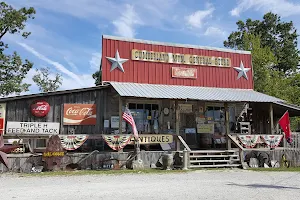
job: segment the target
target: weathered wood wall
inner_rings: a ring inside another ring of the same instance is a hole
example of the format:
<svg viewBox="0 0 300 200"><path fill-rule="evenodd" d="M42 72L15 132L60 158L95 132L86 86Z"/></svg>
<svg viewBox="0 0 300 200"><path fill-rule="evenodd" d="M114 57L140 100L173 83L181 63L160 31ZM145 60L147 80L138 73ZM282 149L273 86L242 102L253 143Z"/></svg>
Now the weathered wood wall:
<svg viewBox="0 0 300 200"><path fill-rule="evenodd" d="M70 134L74 130L75 134L101 134L103 131L104 119L109 119L111 114L118 115L118 98L116 92L111 88L107 87L107 88L98 89L68 93L60 94L61 93L41 96L28 96L28 98L16 99L6 101L7 107L6 121L31 122L60 122L60 134ZM96 104L97 114L97 121L96 125L63 125L63 105L67 103L90 104ZM40 118L35 117L31 114L30 105L36 100L40 100L42 99L48 102L50 106L50 111L46 117Z"/></svg>

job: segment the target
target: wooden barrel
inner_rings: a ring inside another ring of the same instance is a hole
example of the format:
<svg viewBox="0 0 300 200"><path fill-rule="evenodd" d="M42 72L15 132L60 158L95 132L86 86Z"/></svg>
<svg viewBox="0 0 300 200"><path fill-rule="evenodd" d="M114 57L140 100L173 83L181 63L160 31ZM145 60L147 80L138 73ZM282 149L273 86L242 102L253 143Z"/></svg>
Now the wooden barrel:
<svg viewBox="0 0 300 200"><path fill-rule="evenodd" d="M199 144L199 148L202 149L210 149L212 145L212 134L208 133L202 133L200 134L199 135L199 139L198 137Z"/></svg>

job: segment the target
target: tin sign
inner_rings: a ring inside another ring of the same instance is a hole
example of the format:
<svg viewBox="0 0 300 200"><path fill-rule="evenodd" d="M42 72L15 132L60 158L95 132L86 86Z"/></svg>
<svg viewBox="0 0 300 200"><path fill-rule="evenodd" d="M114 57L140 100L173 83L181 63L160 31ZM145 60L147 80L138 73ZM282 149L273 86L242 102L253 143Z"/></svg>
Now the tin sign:
<svg viewBox="0 0 300 200"><path fill-rule="evenodd" d="M37 100L39 101L35 101L31 106L31 112L33 116L38 117L44 117L48 114L50 110L50 106L49 103L43 100Z"/></svg>

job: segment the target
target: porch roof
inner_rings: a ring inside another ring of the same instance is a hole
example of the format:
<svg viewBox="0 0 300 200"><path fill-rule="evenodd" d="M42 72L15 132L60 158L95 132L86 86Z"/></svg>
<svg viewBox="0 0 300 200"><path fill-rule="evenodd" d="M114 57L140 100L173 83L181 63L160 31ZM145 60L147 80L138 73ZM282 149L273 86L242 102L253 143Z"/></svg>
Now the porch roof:
<svg viewBox="0 0 300 200"><path fill-rule="evenodd" d="M281 117L287 110L289 113L290 117L299 116L300 116L300 107L295 105L290 104L283 102L274 102L273 106L276 111L280 113Z"/></svg>
<svg viewBox="0 0 300 200"><path fill-rule="evenodd" d="M125 97L153 98L160 99L183 99L211 101L234 102L263 102L268 103L283 102L285 101L262 93L257 92L251 89L241 89L225 88L203 87L188 86L168 85L148 84L116 82L109 82L112 86L118 93L120 96Z"/></svg>

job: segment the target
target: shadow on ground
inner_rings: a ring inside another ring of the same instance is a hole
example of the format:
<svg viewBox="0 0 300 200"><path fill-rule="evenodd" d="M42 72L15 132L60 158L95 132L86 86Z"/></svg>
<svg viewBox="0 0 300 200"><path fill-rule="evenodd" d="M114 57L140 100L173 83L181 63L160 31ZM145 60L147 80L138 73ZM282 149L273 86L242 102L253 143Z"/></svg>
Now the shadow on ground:
<svg viewBox="0 0 300 200"><path fill-rule="evenodd" d="M235 186L241 187L256 188L262 188L277 189L289 189L300 190L300 188L296 187L282 186L278 185L274 185L260 184L245 184L247 185L233 183L229 183L226 185Z"/></svg>

